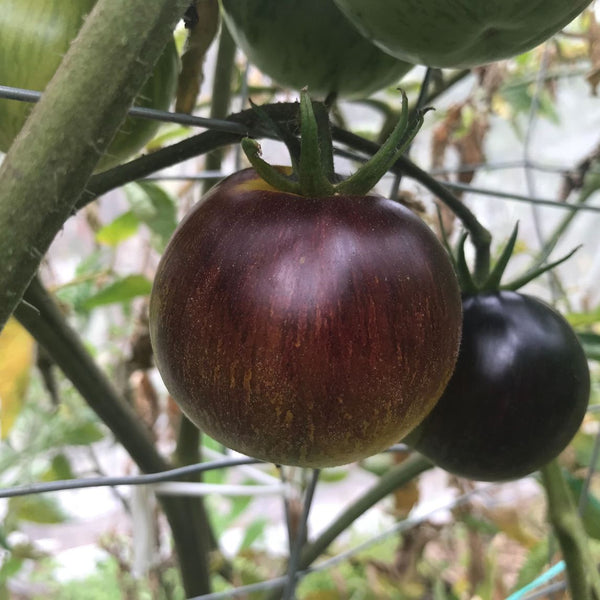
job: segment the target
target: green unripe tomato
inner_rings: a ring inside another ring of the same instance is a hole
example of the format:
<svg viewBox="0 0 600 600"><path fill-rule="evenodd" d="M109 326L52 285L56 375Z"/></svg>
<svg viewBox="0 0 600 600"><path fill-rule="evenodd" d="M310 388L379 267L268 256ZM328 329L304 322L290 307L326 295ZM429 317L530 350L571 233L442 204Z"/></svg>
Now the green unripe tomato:
<svg viewBox="0 0 600 600"><path fill-rule="evenodd" d="M571 21L590 4L590 0L334 0L336 4L353 24L371 41L388 53L402 60L437 67L471 67L515 56L533 48L548 39Z"/></svg>
<svg viewBox="0 0 600 600"><path fill-rule="evenodd" d="M221 0L222 11L224 20L236 42L253 64L281 85L297 90L307 87L313 97L336 93L342 97L365 97L383 88L397 83L414 66L390 57L361 36L336 7L332 0Z"/></svg>
<svg viewBox="0 0 600 600"><path fill-rule="evenodd" d="M0 54L0 85L43 91L58 67L71 42L76 36L86 16L92 9L97 0L4 0L0 12L0 37L2 50ZM158 61L152 74L143 87L136 101L137 106L167 110L176 90L179 61L174 42L170 42ZM137 152L154 136L159 126L158 122L145 119L127 118L98 166L98 170L104 170L118 164ZM6 152L24 124L32 108L31 103L2 99L0 103L0 152Z"/></svg>

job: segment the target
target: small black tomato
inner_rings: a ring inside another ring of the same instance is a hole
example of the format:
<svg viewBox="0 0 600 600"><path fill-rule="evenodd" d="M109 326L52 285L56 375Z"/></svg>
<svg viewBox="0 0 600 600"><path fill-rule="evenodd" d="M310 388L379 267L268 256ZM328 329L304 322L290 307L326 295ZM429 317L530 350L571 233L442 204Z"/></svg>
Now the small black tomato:
<svg viewBox="0 0 600 600"><path fill-rule="evenodd" d="M499 481L519 478L533 472L558 455L569 443L579 428L587 407L590 389L590 378L586 357L576 335L563 317L551 307L538 299L517 292L492 292L463 297L463 327L461 347L455 371L444 393L431 413L407 439L408 443L439 466L457 475L477 480Z"/></svg>

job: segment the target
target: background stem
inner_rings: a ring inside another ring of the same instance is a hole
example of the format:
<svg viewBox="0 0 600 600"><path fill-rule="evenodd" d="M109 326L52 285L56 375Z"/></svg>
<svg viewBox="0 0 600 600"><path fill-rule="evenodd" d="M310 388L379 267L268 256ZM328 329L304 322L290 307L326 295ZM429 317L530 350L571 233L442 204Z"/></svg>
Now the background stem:
<svg viewBox="0 0 600 600"><path fill-rule="evenodd" d="M234 62L237 47L226 26L222 24L213 82L210 118L223 119L229 114L232 92L232 82ZM221 148L210 152L206 155L205 167L206 171L217 171L221 169L223 154ZM219 179L206 179L203 185L203 192L207 191Z"/></svg>
<svg viewBox="0 0 600 600"><path fill-rule="evenodd" d="M307 569L317 558L323 554L328 547L337 537L351 526L356 519L381 500L398 488L404 485L433 466L430 461L418 453L414 453L407 460L392 468L385 474L364 494L354 502L342 513L314 540L305 545L301 553L298 565L298 572ZM280 597L280 592L284 584L277 588L273 588L272 592L267 596L267 600L275 600Z"/></svg>
<svg viewBox="0 0 600 600"><path fill-rule="evenodd" d="M36 277L26 291L25 299L28 304L21 303L15 312L16 318L48 353L89 405L109 428L143 472L150 473L173 468L157 451L147 430L133 410L120 396L86 350L78 335L67 323L62 313ZM185 591L190 596L210 592L210 584L208 558L209 542L205 515L201 504L194 498L170 496L160 497L163 509L171 527L176 550L178 555Z"/></svg>
<svg viewBox="0 0 600 600"><path fill-rule="evenodd" d="M570 491L556 460L553 460L541 469L542 479L546 492L548 504L548 517L558 539L566 566L572 600L600 600L600 577L590 552L587 537Z"/></svg>
<svg viewBox="0 0 600 600"><path fill-rule="evenodd" d="M35 106L23 129L12 145L0 168L0 329L16 307L52 241L72 211L79 196L101 155L111 141L134 99L172 35L173 28L189 4L189 0L99 0L85 22L39 102Z"/></svg>

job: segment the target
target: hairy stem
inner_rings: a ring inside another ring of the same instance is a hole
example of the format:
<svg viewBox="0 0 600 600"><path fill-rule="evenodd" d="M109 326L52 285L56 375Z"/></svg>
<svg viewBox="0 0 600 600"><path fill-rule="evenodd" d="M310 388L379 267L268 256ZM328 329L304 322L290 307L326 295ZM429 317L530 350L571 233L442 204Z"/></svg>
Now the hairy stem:
<svg viewBox="0 0 600 600"><path fill-rule="evenodd" d="M79 196L101 155L108 146L134 99L171 36L174 26L189 4L189 0L127 0L99 0L85 22L39 102L0 166L0 307L0 330L18 304L50 244L72 211Z"/></svg>
<svg viewBox="0 0 600 600"><path fill-rule="evenodd" d="M166 470L173 467L157 451L147 430L133 410L121 397L105 375L100 370L84 346L75 330L69 326L60 310L38 279L34 278L25 294L26 303L21 303L15 312L16 318L48 353L89 405L113 433L142 471L148 473ZM160 502L171 527L186 592L190 596L208 592L210 588L208 561L208 550L207 527L202 528L203 515L193 498L169 496L162 496Z"/></svg>

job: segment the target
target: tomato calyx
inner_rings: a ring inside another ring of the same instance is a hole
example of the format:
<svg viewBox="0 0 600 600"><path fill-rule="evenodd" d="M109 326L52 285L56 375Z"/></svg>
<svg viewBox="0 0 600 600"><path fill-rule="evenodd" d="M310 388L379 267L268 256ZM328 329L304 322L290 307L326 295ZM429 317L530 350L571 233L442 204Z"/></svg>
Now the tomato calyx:
<svg viewBox="0 0 600 600"><path fill-rule="evenodd" d="M335 195L362 196L367 195L391 167L406 150L422 126L425 114L430 108L418 110L413 119L409 118L408 101L406 94L401 89L402 99L402 109L400 118L396 126L386 141L374 155L352 175L342 181L338 181L333 168L333 148L328 117L324 105L311 100L306 89L301 92L299 116L300 124L300 138L299 142L291 133L273 122L260 107L253 105L261 119L267 121L267 126L274 130L286 145L290 154L292 166L292 174L285 174L262 159L260 143L248 136L241 141L242 148L254 169L267 183L280 191L308 197L323 197Z"/></svg>
<svg viewBox="0 0 600 600"><path fill-rule="evenodd" d="M466 295L472 295L502 290L511 291L516 291L535 279L571 258L581 246L576 247L564 256L550 263L535 264L515 279L503 284L502 280L509 262L514 252L517 239L519 226L517 221L509 238L495 263L489 266L485 272L478 277L474 276L469 267L465 252L465 245L469 234L465 232L461 236L454 251L445 235L443 241L452 259L461 290Z"/></svg>

